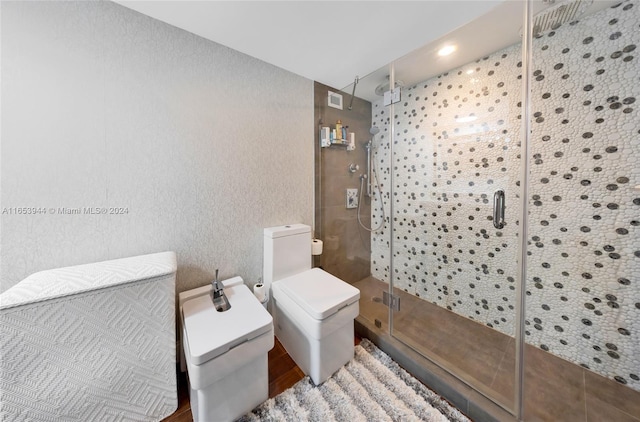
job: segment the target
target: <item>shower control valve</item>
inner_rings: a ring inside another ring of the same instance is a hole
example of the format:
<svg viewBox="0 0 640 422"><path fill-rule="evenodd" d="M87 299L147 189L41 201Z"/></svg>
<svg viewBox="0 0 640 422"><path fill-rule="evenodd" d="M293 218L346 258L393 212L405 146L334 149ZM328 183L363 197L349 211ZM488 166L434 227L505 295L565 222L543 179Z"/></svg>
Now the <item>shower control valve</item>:
<svg viewBox="0 0 640 422"><path fill-rule="evenodd" d="M359 170L359 165L352 163L350 163L348 168L349 172L354 173Z"/></svg>

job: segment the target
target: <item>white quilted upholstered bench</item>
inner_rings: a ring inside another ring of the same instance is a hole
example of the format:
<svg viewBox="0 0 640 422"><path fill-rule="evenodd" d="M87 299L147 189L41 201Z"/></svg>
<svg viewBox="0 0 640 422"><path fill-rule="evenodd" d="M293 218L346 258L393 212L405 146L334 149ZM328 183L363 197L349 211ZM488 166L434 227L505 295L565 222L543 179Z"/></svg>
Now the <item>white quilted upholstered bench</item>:
<svg viewBox="0 0 640 422"><path fill-rule="evenodd" d="M63 421L80 421L125 420L148 421L159 420L173 413L177 407L175 331L175 291L176 257L173 251L44 271L30 276L0 295L0 420Z"/></svg>

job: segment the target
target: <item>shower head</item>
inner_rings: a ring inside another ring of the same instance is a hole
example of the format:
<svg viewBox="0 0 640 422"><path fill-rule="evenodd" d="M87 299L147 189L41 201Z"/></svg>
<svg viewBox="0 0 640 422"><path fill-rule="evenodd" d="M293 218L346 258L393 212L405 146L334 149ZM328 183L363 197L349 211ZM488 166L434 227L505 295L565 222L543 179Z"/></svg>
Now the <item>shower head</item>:
<svg viewBox="0 0 640 422"><path fill-rule="evenodd" d="M532 33L534 37L538 37L543 34L551 30L555 30L566 23L571 22L581 17L593 3L594 0L573 0L563 1L555 5L555 0L546 0L551 6L541 11L533 17L532 28ZM522 27L519 34L522 36Z"/></svg>
<svg viewBox="0 0 640 422"><path fill-rule="evenodd" d="M371 150L373 146L373 143L375 139L375 137L380 131L381 130L375 125L370 128L370 133L373 137L366 143L365 148L367 149L368 153L368 157ZM369 169L369 165L368 163L368 167Z"/></svg>
<svg viewBox="0 0 640 422"><path fill-rule="evenodd" d="M389 75L386 76L386 81L382 83L375 88L375 94L379 96L383 96L385 92L389 90L390 86ZM397 88L402 88L404 85L403 81L396 79L395 82L394 87Z"/></svg>

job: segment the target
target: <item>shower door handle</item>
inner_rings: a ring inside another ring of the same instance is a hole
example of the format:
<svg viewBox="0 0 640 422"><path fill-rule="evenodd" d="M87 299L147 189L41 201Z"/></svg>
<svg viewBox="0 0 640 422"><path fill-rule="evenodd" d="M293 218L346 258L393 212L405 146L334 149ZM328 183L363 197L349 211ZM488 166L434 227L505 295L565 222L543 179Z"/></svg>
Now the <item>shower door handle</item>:
<svg viewBox="0 0 640 422"><path fill-rule="evenodd" d="M493 204L493 224L495 228L500 229L504 228L505 222L504 218L505 212L505 194L503 190L498 190L494 193Z"/></svg>

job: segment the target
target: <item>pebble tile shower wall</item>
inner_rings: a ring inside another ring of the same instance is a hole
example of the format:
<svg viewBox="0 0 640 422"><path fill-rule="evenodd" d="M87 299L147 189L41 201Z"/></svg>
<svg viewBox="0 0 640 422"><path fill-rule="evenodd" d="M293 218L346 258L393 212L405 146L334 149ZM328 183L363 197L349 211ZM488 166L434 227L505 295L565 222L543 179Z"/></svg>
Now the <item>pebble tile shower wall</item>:
<svg viewBox="0 0 640 422"><path fill-rule="evenodd" d="M636 187L640 179L640 114L635 100L639 97L637 47L640 42L640 2L627 1L541 35L534 40L532 102L532 156L530 186L529 248L525 331L526 342L640 391L640 349L636 327L640 321L640 244L638 235L640 196ZM376 150L386 191L384 202L388 208L389 118L395 119L394 150L395 230L394 281L401 289L512 336L514 332L516 266L509 259L517 243L515 223L500 230L487 229L483 222L491 215L491 198L484 192L505 188L508 207L518 203L520 119L521 49L519 44L406 89L392 117L380 101L373 104L373 123L383 129L381 147ZM389 226L372 237L372 275L388 282ZM377 196L372 207L374 221L380 205ZM463 204L474 212L463 213Z"/></svg>

